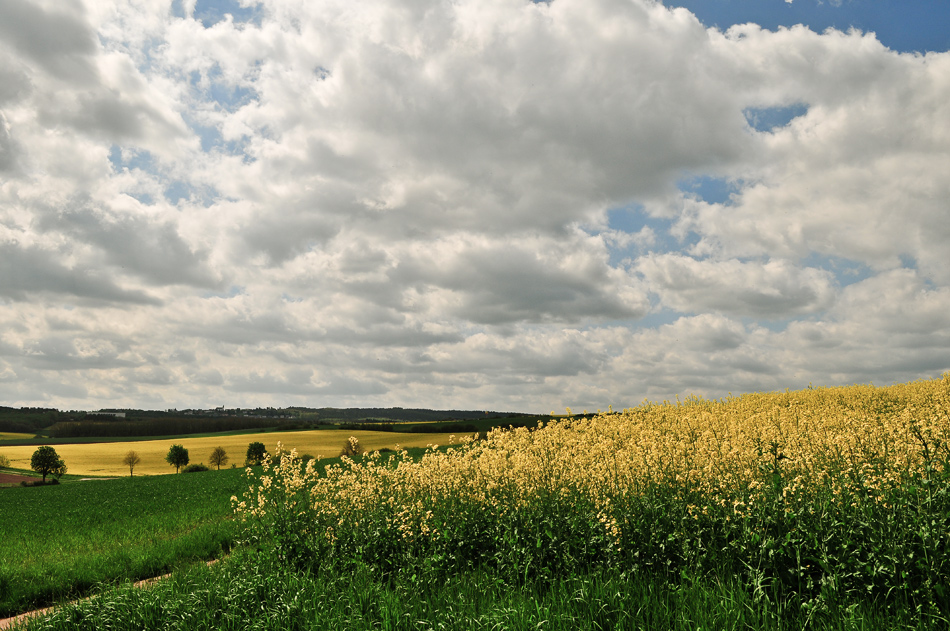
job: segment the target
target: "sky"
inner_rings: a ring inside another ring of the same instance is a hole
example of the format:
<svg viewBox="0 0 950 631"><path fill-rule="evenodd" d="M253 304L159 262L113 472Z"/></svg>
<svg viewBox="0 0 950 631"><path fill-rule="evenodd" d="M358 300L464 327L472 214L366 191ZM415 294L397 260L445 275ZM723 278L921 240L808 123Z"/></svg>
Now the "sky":
<svg viewBox="0 0 950 631"><path fill-rule="evenodd" d="M68 409L254 407L414 407L535 412L618 408L694 395L715 398L746 392L936 378L950 366L950 5L943 0L550 0L5 0L0 3L0 404Z"/></svg>

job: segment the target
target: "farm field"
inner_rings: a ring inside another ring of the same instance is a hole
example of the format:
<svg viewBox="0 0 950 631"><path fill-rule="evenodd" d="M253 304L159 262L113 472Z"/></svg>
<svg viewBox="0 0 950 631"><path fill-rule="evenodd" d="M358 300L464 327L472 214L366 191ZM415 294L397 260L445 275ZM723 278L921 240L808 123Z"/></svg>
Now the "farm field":
<svg viewBox="0 0 950 631"><path fill-rule="evenodd" d="M0 599L0 618L85 595L98 587L157 576L170 570L216 558L230 551L240 530L235 520L231 498L246 492L248 481L244 468L184 474L75 481L47 487L0 489ZM318 470L341 463L336 456L318 462ZM414 457L422 457L423 448L407 448Z"/></svg>
<svg viewBox="0 0 950 631"><path fill-rule="evenodd" d="M63 483L55 486L0 489L0 609L0 617L87 592L98 583L155 576L188 561L213 558L230 549L234 531L230 497L246 488L243 470Z"/></svg>
<svg viewBox="0 0 950 631"><path fill-rule="evenodd" d="M276 464L264 463L239 495L232 556L211 568L190 567L148 591L119 587L20 626L26 629L324 629L542 628L924 630L950 628L950 372L943 378L885 387L860 386L749 394L717 401L690 398L682 402L644 405L591 418L568 416L533 430L493 431L486 438L406 457L398 452L306 464L286 452ZM188 476L154 476L151 482ZM194 474L210 477L241 472Z"/></svg>
<svg viewBox="0 0 950 631"><path fill-rule="evenodd" d="M128 450L135 450L142 460L134 469L134 475L175 474L175 469L164 460L171 445L180 443L189 451L190 463L207 463L212 450L218 446L224 447L229 457L228 466L242 467L248 444L252 442L263 442L269 452L274 452L279 441L288 449L297 449L298 453L329 457L338 457L349 435L357 437L364 449L369 451L396 447L424 447L430 444L446 444L451 435L442 433L405 433L367 431L313 430L303 431L234 434L115 442L63 444L55 444L56 453L65 460L70 475L116 477L129 475L129 469L121 463ZM0 455L8 457L12 468L29 469L31 456L37 448L34 444L13 446L0 446Z"/></svg>
<svg viewBox="0 0 950 631"><path fill-rule="evenodd" d="M33 434L22 433L4 432L0 432L0 441L17 440L25 440L33 438Z"/></svg>

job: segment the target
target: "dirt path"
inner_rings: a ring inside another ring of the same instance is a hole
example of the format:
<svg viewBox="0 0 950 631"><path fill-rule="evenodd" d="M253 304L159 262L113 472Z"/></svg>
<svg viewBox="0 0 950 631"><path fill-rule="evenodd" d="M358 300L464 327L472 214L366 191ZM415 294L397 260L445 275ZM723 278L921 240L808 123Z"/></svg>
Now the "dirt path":
<svg viewBox="0 0 950 631"><path fill-rule="evenodd" d="M7 629L15 623L23 622L28 618L36 616L41 616L51 612L61 605L55 605L46 608L30 611L8 618L0 619L0 631ZM159 576L141 580L134 583L133 586L137 588L146 588L159 581L171 577L170 573ZM78 601L74 601L64 604L71 604L85 600L88 600L96 596L89 596ZM208 566L214 565L219 560L212 560L207 562Z"/></svg>

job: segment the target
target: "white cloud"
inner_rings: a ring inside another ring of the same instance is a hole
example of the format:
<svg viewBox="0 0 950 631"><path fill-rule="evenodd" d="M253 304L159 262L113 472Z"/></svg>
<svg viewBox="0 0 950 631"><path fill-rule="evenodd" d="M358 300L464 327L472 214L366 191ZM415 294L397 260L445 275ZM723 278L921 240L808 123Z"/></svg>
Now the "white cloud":
<svg viewBox="0 0 950 631"><path fill-rule="evenodd" d="M744 263L734 259L725 261L698 260L675 254L664 254L642 257L637 264L637 269L647 279L649 286L659 293L664 305L683 313L719 312L732 315L762 318L785 318L822 311L830 307L836 295L830 272L811 268L802 268L783 260L771 260L765 263L748 262Z"/></svg>
<svg viewBox="0 0 950 631"><path fill-rule="evenodd" d="M10 2L0 7L0 397L15 404L51 404L66 407L252 405L389 405L542 410L636 404L643 398L868 380L914 379L946 369L950 189L950 54L897 55L869 35L738 26L725 33L706 29L687 11L644 0L580 0L431 3L266 0L254 21L224 19L205 29L188 1L177 18L168 2ZM678 181L695 176L722 178L734 186L728 202L714 204L677 190ZM766 133L750 128L744 110L804 104L808 112ZM620 229L607 211L642 207L643 224Z"/></svg>
<svg viewBox="0 0 950 631"><path fill-rule="evenodd" d="M950 233L947 202L950 186L940 174L950 168L947 148L950 144L950 57L946 54L921 56L897 55L881 47L873 38L836 33L820 36L803 31L792 41L793 31L778 34L789 43L788 59L823 59L812 72L775 61L774 71L799 78L790 83L810 105L808 113L773 133L759 134L767 160L741 174L749 183L736 194L733 204L694 207L689 227L703 236L698 252L717 252L727 256L760 256L764 254L789 258L805 258L811 253L848 258L881 270L901 267L901 257L912 258L927 276L945 284L950 278L944 250ZM737 48L752 47L756 60L776 56L761 54L763 32L756 31L739 40Z"/></svg>

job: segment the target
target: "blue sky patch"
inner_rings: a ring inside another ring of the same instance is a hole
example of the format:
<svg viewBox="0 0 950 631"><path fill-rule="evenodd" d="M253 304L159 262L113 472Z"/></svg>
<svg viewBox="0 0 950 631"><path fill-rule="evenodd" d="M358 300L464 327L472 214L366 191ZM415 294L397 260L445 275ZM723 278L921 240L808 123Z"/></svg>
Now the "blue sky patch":
<svg viewBox="0 0 950 631"><path fill-rule="evenodd" d="M237 86L229 85L223 82L216 81L212 81L209 93L211 98L222 107L229 112L237 111L241 107L257 99L257 94L254 90L241 86Z"/></svg>
<svg viewBox="0 0 950 631"><path fill-rule="evenodd" d="M608 227L611 229L631 233L635 233L652 223L656 224L665 223L667 229L669 224L669 220L658 220L649 216L638 203L630 206L618 208L608 210Z"/></svg>
<svg viewBox="0 0 950 631"><path fill-rule="evenodd" d="M808 113L808 106L804 104L795 104L789 106L761 108L746 108L743 113L750 127L760 132L770 132L775 129L786 126L794 119Z"/></svg>
<svg viewBox="0 0 950 631"><path fill-rule="evenodd" d="M259 5L248 7L243 7L235 0L197 0L193 17L201 22L205 28L209 28L224 20L226 14L231 14L235 24L246 23L253 23L260 26L263 14Z"/></svg>
<svg viewBox="0 0 950 631"><path fill-rule="evenodd" d="M917 262L916 258L912 256L905 254L901 254L900 257L901 263L903 268L907 269L916 270L918 269Z"/></svg>
<svg viewBox="0 0 950 631"><path fill-rule="evenodd" d="M164 195L165 197L171 204L176 205L183 199L187 201L191 197L192 187L186 183L181 181L175 181L165 188Z"/></svg>
<svg viewBox="0 0 950 631"><path fill-rule="evenodd" d="M213 149L222 145L224 141L221 132L217 127L203 125L193 122L189 126L198 134L201 144L201 148L203 152L209 152Z"/></svg>
<svg viewBox="0 0 950 631"><path fill-rule="evenodd" d="M219 151L228 155L244 155L248 140L245 136L238 140L225 140L219 128L212 125L205 125L192 120L188 120L189 127L198 135L201 145L202 152L208 153L214 151ZM254 162L251 158L246 156L245 163Z"/></svg>
<svg viewBox="0 0 950 631"><path fill-rule="evenodd" d="M210 206L221 197L220 192L213 187L196 186L180 180L174 180L167 184L163 192L166 199L170 204L177 205L181 200L190 201L194 198L195 202L199 203L206 208Z"/></svg>
<svg viewBox="0 0 950 631"><path fill-rule="evenodd" d="M723 31L734 25L754 22L770 30L802 24L817 32L832 28L846 32L852 27L865 32L873 31L885 46L899 52L942 52L950 50L950 4L945 0L845 0L837 2L830 0L796 0L792 3L781 0L668 0L663 4L685 8L693 12L706 27L716 26Z"/></svg>
<svg viewBox="0 0 950 631"><path fill-rule="evenodd" d="M653 217L646 213L639 204L608 210L608 229L635 235L645 228L650 228L655 236L654 242L650 245L642 247L635 245L624 247L616 247L608 245L610 256L610 265L617 267L622 265L626 259L634 259L648 252L656 252L661 253L682 250L698 243L700 236L694 233L689 233L686 238L681 240L672 234L674 219Z"/></svg>
<svg viewBox="0 0 950 631"><path fill-rule="evenodd" d="M741 187L740 183L723 178L707 176L693 176L680 180L677 184L678 189L685 193L690 194L707 203L729 205L731 204L731 196L739 191Z"/></svg>
<svg viewBox="0 0 950 631"><path fill-rule="evenodd" d="M201 297L206 299L211 298L232 298L245 293L245 287L237 285L233 285L225 292L207 291L201 294Z"/></svg>
<svg viewBox="0 0 950 631"><path fill-rule="evenodd" d="M150 152L142 150L127 150L123 152L122 148L117 145L112 145L110 149L109 158L116 172L121 172L125 169L133 170L138 169L144 171L153 171L155 164L154 159Z"/></svg>
<svg viewBox="0 0 950 631"><path fill-rule="evenodd" d="M802 266L821 269L832 273L839 286L844 287L868 279L874 275L873 269L860 262L840 257L825 255L817 253L813 253L801 261Z"/></svg>
<svg viewBox="0 0 950 631"><path fill-rule="evenodd" d="M258 100L258 93L254 90L245 86L235 85L221 79L223 74L219 65L216 65L204 75L196 71L191 72L189 76L189 82L197 94L205 100L214 102L217 106L225 111L232 113L251 102ZM202 85L206 78L208 83Z"/></svg>

